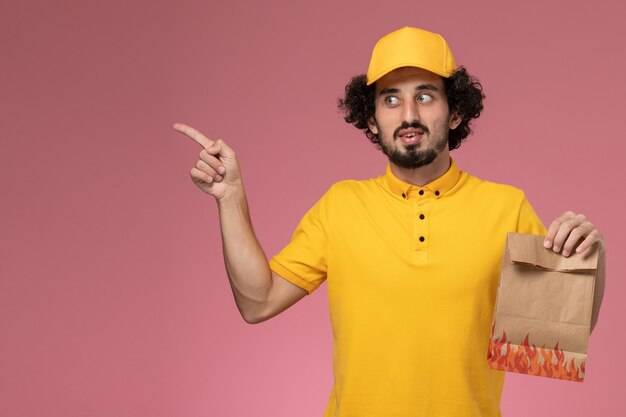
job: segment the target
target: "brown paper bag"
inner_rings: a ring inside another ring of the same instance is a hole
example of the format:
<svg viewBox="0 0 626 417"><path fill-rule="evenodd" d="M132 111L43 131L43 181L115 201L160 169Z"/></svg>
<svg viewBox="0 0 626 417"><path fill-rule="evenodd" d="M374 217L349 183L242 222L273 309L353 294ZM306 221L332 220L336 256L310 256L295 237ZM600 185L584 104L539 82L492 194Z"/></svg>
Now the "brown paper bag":
<svg viewBox="0 0 626 417"><path fill-rule="evenodd" d="M579 382L583 381L592 313L594 289L598 258L598 243L581 254L573 254L568 257L543 248L544 236L508 233L493 319L491 336L487 357L489 366L494 369Z"/></svg>

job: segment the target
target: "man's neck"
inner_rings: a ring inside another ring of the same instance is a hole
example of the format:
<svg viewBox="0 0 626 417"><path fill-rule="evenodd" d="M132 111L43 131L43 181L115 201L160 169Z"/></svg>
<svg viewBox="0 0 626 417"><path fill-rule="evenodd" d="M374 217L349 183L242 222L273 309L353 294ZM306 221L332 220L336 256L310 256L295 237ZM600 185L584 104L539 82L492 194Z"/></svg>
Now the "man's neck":
<svg viewBox="0 0 626 417"><path fill-rule="evenodd" d="M449 152L441 152L433 162L420 168L410 169L400 167L392 163L390 163L391 170L396 177L403 181L414 185L421 186L428 184L446 173L450 166L450 161Z"/></svg>

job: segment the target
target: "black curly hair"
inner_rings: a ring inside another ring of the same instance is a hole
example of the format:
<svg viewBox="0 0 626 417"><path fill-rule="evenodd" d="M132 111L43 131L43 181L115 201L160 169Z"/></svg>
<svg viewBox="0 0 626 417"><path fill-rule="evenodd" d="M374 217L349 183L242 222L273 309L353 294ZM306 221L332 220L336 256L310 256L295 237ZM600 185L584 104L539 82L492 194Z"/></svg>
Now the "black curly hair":
<svg viewBox="0 0 626 417"><path fill-rule="evenodd" d="M451 113L456 111L462 118L461 123L454 129L449 129L448 141L450 150L458 148L463 140L471 133L470 122L479 117L483 107L482 101L485 97L480 82L474 77L469 74L462 65L448 78L443 78L445 91L449 107ZM368 121L373 119L375 114L375 84L368 86L366 74L354 76L345 87L345 97L338 99L338 107L345 115L344 120L362 130L372 143L379 144L379 137L371 131L368 125Z"/></svg>

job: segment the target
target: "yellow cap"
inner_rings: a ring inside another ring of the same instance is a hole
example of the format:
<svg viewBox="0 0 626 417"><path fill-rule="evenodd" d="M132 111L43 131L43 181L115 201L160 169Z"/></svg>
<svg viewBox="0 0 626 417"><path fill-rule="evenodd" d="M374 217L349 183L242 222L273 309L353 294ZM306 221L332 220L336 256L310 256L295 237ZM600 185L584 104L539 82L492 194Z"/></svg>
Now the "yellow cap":
<svg viewBox="0 0 626 417"><path fill-rule="evenodd" d="M420 29L407 26L386 35L377 42L372 54L367 75L367 85L370 85L383 76L400 67L411 66L425 69L446 78L452 75L457 68L455 60L449 47L444 38L440 35Z"/></svg>

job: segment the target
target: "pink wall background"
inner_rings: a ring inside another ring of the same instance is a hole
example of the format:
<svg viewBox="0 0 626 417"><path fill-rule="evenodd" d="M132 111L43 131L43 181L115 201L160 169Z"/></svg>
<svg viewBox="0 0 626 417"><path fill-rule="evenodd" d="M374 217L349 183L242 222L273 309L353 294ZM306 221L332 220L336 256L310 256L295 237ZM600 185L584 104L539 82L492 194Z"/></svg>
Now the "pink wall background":
<svg viewBox="0 0 626 417"><path fill-rule="evenodd" d="M0 108L2 213L0 220L0 415L13 417L322 416L331 387L332 337L327 308L326 285L276 318L255 326L247 325L238 314L224 269L216 204L192 184L189 173L201 148L170 128L174 121L186 122L214 138L223 138L238 152L257 234L269 257L283 248L301 216L335 180L381 175L386 159L336 112L335 101L352 75L366 71L371 49L378 37L407 24L443 33L459 61L482 81L488 98L474 136L453 154L461 168L479 177L522 187L546 224L568 208L586 214L604 234L608 250L607 286L599 322L590 339L588 369L584 384L507 373L502 405L504 416L624 416L624 265L621 258L625 247L623 212L625 59L622 52L624 7L618 1L506 2L326 1L304 2L271 0L262 2L126 1L3 2L0 12Z"/></svg>

